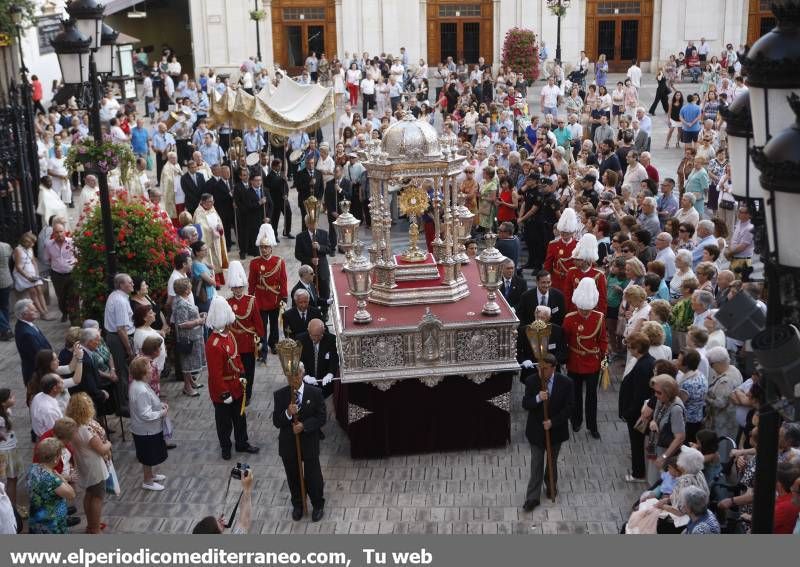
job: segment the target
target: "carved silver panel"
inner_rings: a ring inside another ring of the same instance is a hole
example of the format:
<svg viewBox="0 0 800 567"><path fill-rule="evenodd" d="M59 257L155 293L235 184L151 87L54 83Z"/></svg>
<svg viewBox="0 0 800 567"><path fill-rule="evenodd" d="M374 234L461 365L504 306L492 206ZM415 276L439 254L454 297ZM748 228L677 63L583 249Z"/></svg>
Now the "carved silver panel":
<svg viewBox="0 0 800 567"><path fill-rule="evenodd" d="M373 412L355 404L348 403L348 424L352 424L372 414Z"/></svg>
<svg viewBox="0 0 800 567"><path fill-rule="evenodd" d="M385 335L367 336L361 338L361 361L360 366L364 368L382 368L402 366L405 364L402 341L402 336L398 334L389 334Z"/></svg>
<svg viewBox="0 0 800 567"><path fill-rule="evenodd" d="M493 405L506 412L510 413L511 403L511 392L505 392L486 401Z"/></svg>
<svg viewBox="0 0 800 567"><path fill-rule="evenodd" d="M439 384L444 378L444 376L427 376L419 378L419 381L428 387L432 388Z"/></svg>
<svg viewBox="0 0 800 567"><path fill-rule="evenodd" d="M497 329L477 329L473 330L457 331L456 336L457 360L461 362L473 360L486 360L498 357L499 344L498 340L499 332Z"/></svg>

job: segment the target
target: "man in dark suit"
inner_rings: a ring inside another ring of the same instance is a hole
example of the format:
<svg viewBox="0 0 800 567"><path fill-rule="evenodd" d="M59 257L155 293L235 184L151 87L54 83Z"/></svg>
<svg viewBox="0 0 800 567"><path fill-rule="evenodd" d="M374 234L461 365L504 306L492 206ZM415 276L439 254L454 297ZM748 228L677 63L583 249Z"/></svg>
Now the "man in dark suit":
<svg viewBox="0 0 800 567"><path fill-rule="evenodd" d="M216 176L206 184L208 192L214 197L214 206L222 221L226 242L230 248L232 242L231 235L235 226L235 213L233 195L234 195L233 186L231 180L231 172L229 166L223 166L215 165L212 170Z"/></svg>
<svg viewBox="0 0 800 567"><path fill-rule="evenodd" d="M542 270L536 274L536 286L522 294L516 309L516 314L520 321L520 325L525 325L529 324L534 320L535 314L535 307L539 305L547 305L551 310L551 318L552 322L558 325L562 325L565 314L565 300L563 294L558 290L551 287L552 282L550 273L545 270Z"/></svg>
<svg viewBox="0 0 800 567"><path fill-rule="evenodd" d="M540 305L535 308L535 320L551 324L547 348L547 352L555 357L557 361L557 369L567 362L568 350L563 334L563 330L559 325L550 322L550 308L545 305ZM526 384L529 377L533 376L534 380L538 380L538 374L534 366L537 361L526 334L527 325L521 325L518 330L517 339L517 359L522 368L521 377L521 382Z"/></svg>
<svg viewBox="0 0 800 567"><path fill-rule="evenodd" d="M307 159L305 169L298 171L294 180L294 185L298 193L298 207L301 212L302 230L306 230L306 225L304 201L313 194L317 199L322 199L324 191L324 186L322 173L316 169L316 163L314 159ZM325 243L328 244L327 233Z"/></svg>
<svg viewBox="0 0 800 567"><path fill-rule="evenodd" d="M507 221L500 224L498 231L498 237L495 246L504 256L510 259L514 263L515 267L519 267L519 258L521 247L520 240L514 234L514 225Z"/></svg>
<svg viewBox="0 0 800 567"><path fill-rule="evenodd" d="M82 376L80 384L70 390L70 393L79 392L86 392L93 401L98 415L103 415L109 412L104 411L106 404L110 397L109 391L113 391L113 384L109 384L108 390L101 387L101 379L94 361L93 355L102 342L99 329L95 328L82 329L80 337L81 344L85 352L82 361Z"/></svg>
<svg viewBox="0 0 800 567"><path fill-rule="evenodd" d="M310 221L308 214L304 218L305 226L303 231L297 234L295 246L295 258L302 264L311 265L314 269L317 279L319 296L320 300L326 301L330 294L330 276L327 255L330 250L328 232L316 228L316 223Z"/></svg>
<svg viewBox="0 0 800 567"><path fill-rule="evenodd" d="M271 209L271 201L262 186L262 176L257 172L249 177L249 183L245 186L237 186L237 192L234 196L239 214L239 231L242 239L239 245L241 259L245 259L247 253L257 258L260 254L256 241L260 226L264 223Z"/></svg>
<svg viewBox="0 0 800 567"><path fill-rule="evenodd" d="M287 180L282 174L282 161L274 158L271 163L269 171L265 179L265 185L273 203L272 213L270 219L270 223L276 233L276 241L279 241L277 229L281 214L285 215L282 235L287 238L294 238L291 233L292 217L292 212L288 200L289 189Z"/></svg>
<svg viewBox="0 0 800 567"><path fill-rule="evenodd" d="M196 162L190 159L187 163L188 172L181 176L181 188L185 197L185 207L188 212L193 215L200 202L201 195L206 192L205 186L206 181L202 173L198 173Z"/></svg>
<svg viewBox="0 0 800 567"><path fill-rule="evenodd" d="M304 290L308 292L310 299L310 305L317 308L323 314L327 309L327 301L321 301L314 283L314 270L310 265L302 264L298 270L299 281L295 285L290 292L290 298L293 302L297 290Z"/></svg>
<svg viewBox="0 0 800 567"><path fill-rule="evenodd" d="M284 312L283 319L283 327L284 335L288 338L296 338L302 335L308 331L309 322L315 319L322 319L322 314L318 308L310 305L310 293L305 289L298 289L292 294L293 302L293 307Z"/></svg>
<svg viewBox="0 0 800 567"><path fill-rule="evenodd" d="M339 217L339 202L344 198L348 198L351 193L351 188L350 181L343 177L343 170L341 166L336 166L334 172L334 178L327 182L324 189L323 201L326 209L329 231L329 255L334 257L337 244L337 234L333 223Z"/></svg>
<svg viewBox="0 0 800 567"><path fill-rule="evenodd" d="M503 264L502 273L502 278L499 290L512 308L516 309L523 294L527 289L527 284L524 279L516 274L516 269L513 260L509 259Z"/></svg>
<svg viewBox="0 0 800 567"><path fill-rule="evenodd" d="M308 332L299 336L295 339L302 344L303 348L301 359L305 367L306 374L303 379L306 383L321 386L325 397L329 396L333 389L331 385L333 378L339 376L339 357L336 346L335 336L326 332L326 327L321 319L313 319L308 323Z"/></svg>
<svg viewBox="0 0 800 567"><path fill-rule="evenodd" d="M555 372L557 362L555 356L549 353L543 357L538 370L546 380L546 388L540 380L528 380L521 406L529 412L526 427L526 436L531 446L531 474L526 493L526 497L523 508L528 513L540 504L542 481L549 482L549 473L544 469L547 462L545 432L549 430L552 450L553 480L556 486L551 487L553 496L557 495L557 462L561 444L569 439L569 419L572 414L573 396L573 386L569 377ZM549 402L548 413L549 419L544 420L544 410L545 402Z"/></svg>
<svg viewBox="0 0 800 567"><path fill-rule="evenodd" d="M26 387L31 379L34 369L36 356L40 350L45 349L53 350L49 342L42 332L35 324L40 315L31 299L21 299L14 305L14 312L17 319L14 332L15 343L20 357L23 381Z"/></svg>
<svg viewBox="0 0 800 567"><path fill-rule="evenodd" d="M324 483L319 460L320 428L325 424L327 416L324 398L321 390L315 386L304 383L302 378L304 370L301 364L297 375L289 378L290 384L274 392L273 425L279 429L279 455L282 459L291 496L293 520L298 521L302 518L303 502L300 487L300 471L298 465L295 436L299 434L303 463L305 485L313 507L311 521L316 522L323 518L325 500L323 494ZM296 394L292 400L293 390Z"/></svg>

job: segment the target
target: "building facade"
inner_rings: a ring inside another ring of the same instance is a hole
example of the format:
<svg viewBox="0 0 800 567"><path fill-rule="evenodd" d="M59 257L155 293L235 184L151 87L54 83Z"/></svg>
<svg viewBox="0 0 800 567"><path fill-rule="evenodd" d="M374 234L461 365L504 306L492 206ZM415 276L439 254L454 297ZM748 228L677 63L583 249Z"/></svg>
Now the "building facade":
<svg viewBox="0 0 800 567"><path fill-rule="evenodd" d="M212 67L219 71L237 70L243 60L257 53L256 27L263 62L274 62L291 71L299 69L310 51L343 57L346 53L397 54L404 46L412 62L424 59L431 67L448 56L473 63L482 55L489 63L500 63L504 34L513 27L531 28L547 46L551 58L555 56L557 20L549 11L544 0L254 0L189 0L195 70ZM652 69L692 41L707 40L714 54L719 54L729 42L735 47L752 42L774 25L766 0L573 0L562 22L562 58L567 64L576 62L582 49L594 61L600 53L605 53L613 69L627 69L631 59L638 59L646 69ZM250 12L257 7L265 12L265 18L257 22L251 19Z"/></svg>

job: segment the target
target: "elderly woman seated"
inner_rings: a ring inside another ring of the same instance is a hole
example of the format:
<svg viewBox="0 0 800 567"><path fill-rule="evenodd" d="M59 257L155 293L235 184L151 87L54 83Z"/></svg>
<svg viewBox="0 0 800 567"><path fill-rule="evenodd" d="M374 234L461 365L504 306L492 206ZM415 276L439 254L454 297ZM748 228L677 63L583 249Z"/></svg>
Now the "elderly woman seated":
<svg viewBox="0 0 800 567"><path fill-rule="evenodd" d="M686 499L687 489L697 487L707 500L709 496L709 488L703 473L704 465L704 455L696 449L681 445L680 454L665 461L666 473L652 490L646 491L640 499L639 509L632 513L625 527L625 533L632 534L680 534L692 521Z"/></svg>
<svg viewBox="0 0 800 567"><path fill-rule="evenodd" d="M696 535L721 534L720 526L716 516L708 509L709 495L699 487L693 486L689 486L684 491L683 498L686 511L690 519L683 534L686 535Z"/></svg>

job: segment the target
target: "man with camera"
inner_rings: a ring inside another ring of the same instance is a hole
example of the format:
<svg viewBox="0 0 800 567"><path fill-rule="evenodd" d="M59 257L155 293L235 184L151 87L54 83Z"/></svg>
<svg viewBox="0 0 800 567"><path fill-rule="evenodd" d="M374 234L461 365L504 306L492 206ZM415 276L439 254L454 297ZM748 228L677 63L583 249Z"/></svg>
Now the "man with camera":
<svg viewBox="0 0 800 567"><path fill-rule="evenodd" d="M299 521L303 515L303 495L301 491L300 473L295 436L299 436L302 457L305 486L313 507L312 522L319 522L324 514L323 479L319 459L320 431L327 418L325 403L321 389L304 382L305 369L301 361L295 375L288 378L290 384L274 392L273 424L279 429L279 454L282 459L291 495L293 521Z"/></svg>
<svg viewBox="0 0 800 567"><path fill-rule="evenodd" d="M241 507L240 519L232 530L233 534L248 534L251 526L252 508L252 492L254 477L251 469L245 464L238 463L232 470L230 478L240 480L242 487L242 492L237 506ZM226 528L230 528L233 524L236 509L235 507L227 524L224 518L224 513L216 517L209 515L200 520L193 528L192 534L222 534Z"/></svg>

